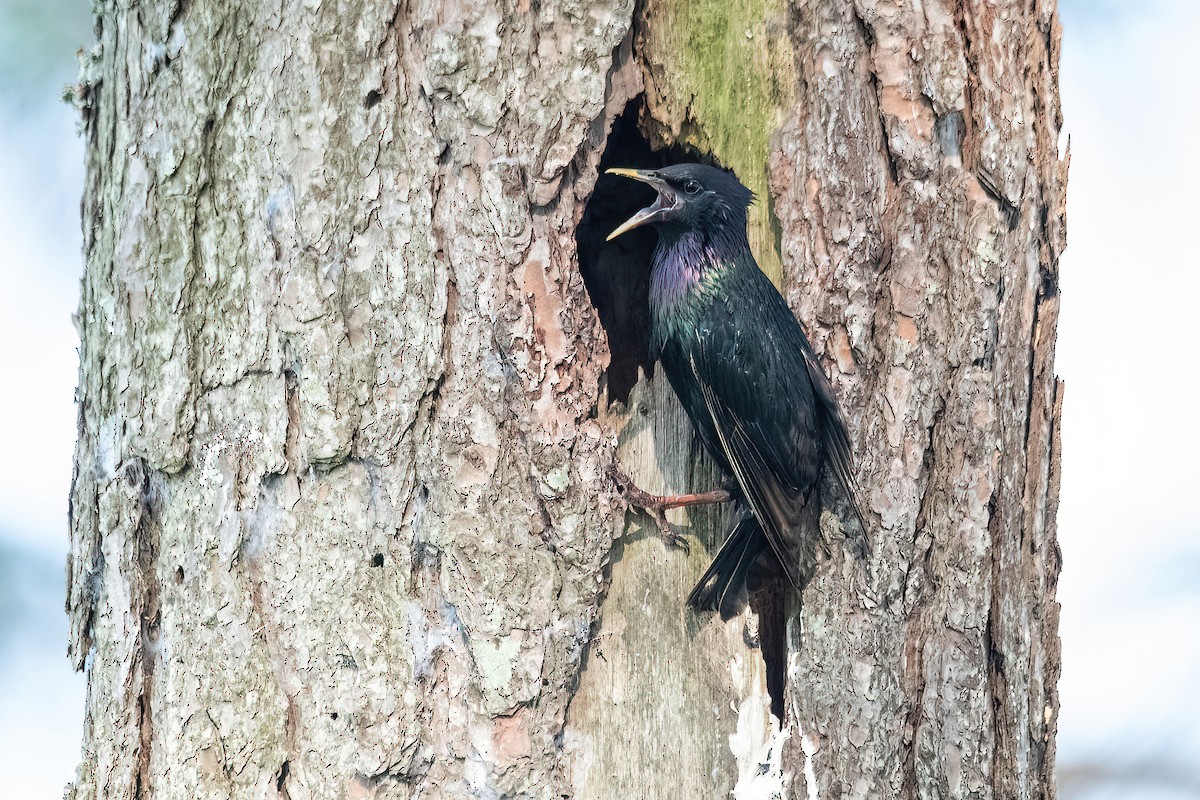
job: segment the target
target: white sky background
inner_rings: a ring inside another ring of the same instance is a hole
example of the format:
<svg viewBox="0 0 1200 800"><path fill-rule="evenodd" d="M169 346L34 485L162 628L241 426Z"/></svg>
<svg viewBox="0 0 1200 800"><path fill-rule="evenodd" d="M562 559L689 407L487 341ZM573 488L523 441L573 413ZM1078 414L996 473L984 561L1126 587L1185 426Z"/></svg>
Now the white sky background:
<svg viewBox="0 0 1200 800"><path fill-rule="evenodd" d="M74 395L78 341L70 319L77 303L80 254L79 200L82 184L82 142L75 136L75 113L57 100L63 85L75 80L74 52L90 37L90 10L85 0L0 0L0 796L24 800L59 799L79 760L84 698L83 676L73 672L65 657L67 628L63 605L67 501L75 425Z"/></svg>
<svg viewBox="0 0 1200 800"><path fill-rule="evenodd" d="M1200 382L1197 378L1200 313L1200 263L1195 236L1200 218L1200 160L1197 155L1200 102L1193 61L1200 44L1200 4L1192 0L1127 1L1059 0L1065 29L1061 84L1072 157L1068 196L1068 248L1062 263L1062 303L1057 370L1067 381L1064 417L1064 476L1059 522L1064 565L1060 588L1064 656L1059 747L1063 795L1094 798L1134 798L1129 782L1105 788L1091 783L1105 774L1143 783L1142 798L1200 798L1200 455Z"/></svg>
<svg viewBox="0 0 1200 800"><path fill-rule="evenodd" d="M1069 246L1061 267L1062 303L1057 370L1067 381L1060 536L1065 562L1060 588L1064 650L1059 758L1063 800L1200 798L1200 428L1197 333L1200 322L1200 261L1193 233L1200 225L1200 93L1192 66L1200 45L1200 2L1189 0L1060 0L1065 27L1062 90L1072 153L1068 214ZM69 320L77 305L82 145L74 134L74 113L56 100L61 86L75 79L73 52L90 36L87 4L76 0L0 0L0 383L0 767L5 797L58 798L78 759L84 684L66 663L62 589L67 493L75 428L76 335Z"/></svg>

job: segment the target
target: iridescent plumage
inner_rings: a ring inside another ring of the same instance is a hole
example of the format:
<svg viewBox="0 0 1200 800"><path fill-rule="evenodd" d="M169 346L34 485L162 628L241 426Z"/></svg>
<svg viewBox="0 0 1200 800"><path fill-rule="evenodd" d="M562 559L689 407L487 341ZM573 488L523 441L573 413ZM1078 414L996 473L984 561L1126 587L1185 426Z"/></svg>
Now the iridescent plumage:
<svg viewBox="0 0 1200 800"><path fill-rule="evenodd" d="M848 432L830 385L802 329L778 291L757 266L746 239L746 211L754 196L730 174L701 164L684 164L646 172L618 171L651 184L660 192L655 205L634 217L638 225L653 224L660 234L650 278L651 347L708 451L730 479L735 511L726 541L687 600L700 610L719 610L726 618L737 610L739 594L751 573L781 575L799 591L808 581L815 554L818 487L827 465L843 488L855 514L853 467Z"/></svg>
<svg viewBox="0 0 1200 800"><path fill-rule="evenodd" d="M687 599L690 605L729 617L739 610L747 596L759 614L759 632L774 714L783 717L785 594L788 585L800 592L812 576L818 543L819 487L827 467L842 487L860 527L850 538L866 554L865 528L856 505L850 438L833 391L802 329L779 292L758 267L748 246L746 217L753 195L732 175L705 165L683 164L652 171L611 170L652 185L659 193L655 203L618 228L612 236L642 225L653 225L659 233L650 276L651 347L704 445L726 476L733 508L730 526L721 548Z"/></svg>

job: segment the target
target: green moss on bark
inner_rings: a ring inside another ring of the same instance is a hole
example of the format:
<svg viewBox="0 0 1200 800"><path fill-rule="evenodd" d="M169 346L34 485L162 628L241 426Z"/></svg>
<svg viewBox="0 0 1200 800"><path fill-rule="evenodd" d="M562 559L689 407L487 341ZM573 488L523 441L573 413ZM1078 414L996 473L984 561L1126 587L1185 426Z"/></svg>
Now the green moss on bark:
<svg viewBox="0 0 1200 800"><path fill-rule="evenodd" d="M768 180L770 140L793 102L795 75L788 33L786 4L777 0L650 0L644 9L639 43L647 72L647 96L651 136L661 144L676 142L713 156L725 166L732 168L759 199L750 214L750 242L762 268L777 284L782 273L777 244L780 230L771 208Z"/></svg>

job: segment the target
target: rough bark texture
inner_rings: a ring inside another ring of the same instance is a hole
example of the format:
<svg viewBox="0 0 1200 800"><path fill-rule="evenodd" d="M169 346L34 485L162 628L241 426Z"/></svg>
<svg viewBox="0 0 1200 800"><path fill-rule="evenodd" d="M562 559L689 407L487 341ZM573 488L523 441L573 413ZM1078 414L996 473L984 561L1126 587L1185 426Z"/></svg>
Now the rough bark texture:
<svg viewBox="0 0 1200 800"><path fill-rule="evenodd" d="M1066 164L1058 158L1058 26L1052 0L952 2L621 1L229 3L191 2L98 3L97 38L75 92L88 145L78 433L68 585L72 659L90 675L83 759L72 798L695 797L1051 797L1058 666L1055 533L1061 388L1052 375ZM754 249L808 328L850 416L875 552L865 570L843 550L836 507L822 518L829 556L809 589L792 640L787 725L768 716L751 616L725 623L685 611L681 601L717 542L720 512L692 515L690 553L666 549L640 518L625 519L605 472L615 457L650 489L710 489L713 478L660 374L617 403L604 391L609 339L586 291L575 239L613 120L644 93L641 129L654 146L678 146L736 168L762 199L752 218Z"/></svg>

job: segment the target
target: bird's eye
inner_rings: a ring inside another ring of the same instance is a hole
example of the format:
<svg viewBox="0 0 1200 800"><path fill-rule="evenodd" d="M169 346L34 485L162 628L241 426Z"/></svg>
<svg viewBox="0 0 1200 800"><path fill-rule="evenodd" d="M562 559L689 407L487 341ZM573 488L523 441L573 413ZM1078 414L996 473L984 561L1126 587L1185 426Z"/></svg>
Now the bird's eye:
<svg viewBox="0 0 1200 800"><path fill-rule="evenodd" d="M689 180L684 186L684 191L688 194L695 194L699 192L701 188L697 181Z"/></svg>

